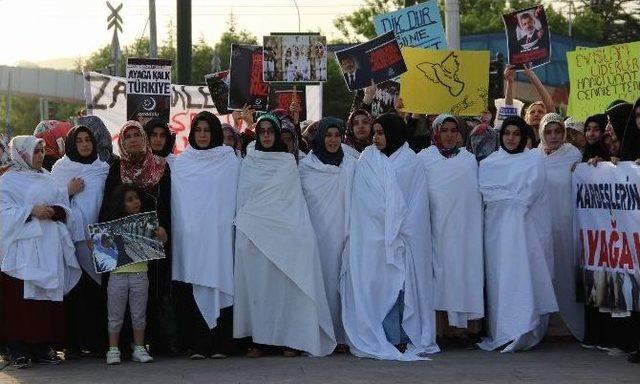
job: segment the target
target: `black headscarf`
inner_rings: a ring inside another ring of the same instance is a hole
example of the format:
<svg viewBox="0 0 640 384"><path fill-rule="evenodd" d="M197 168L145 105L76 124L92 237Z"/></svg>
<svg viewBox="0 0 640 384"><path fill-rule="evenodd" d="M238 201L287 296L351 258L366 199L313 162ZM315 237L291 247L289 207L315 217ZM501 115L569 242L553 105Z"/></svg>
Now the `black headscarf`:
<svg viewBox="0 0 640 384"><path fill-rule="evenodd" d="M344 154L341 145L336 153L330 153L326 150L325 141L328 129L333 128L337 128L343 136L345 131L345 124L342 120L332 117L324 117L318 123L318 128L312 142L312 146L313 154L321 161L325 164L340 166L344 157Z"/></svg>
<svg viewBox="0 0 640 384"><path fill-rule="evenodd" d="M372 129L375 124L380 124L384 130L386 141L386 147L380 152L382 152L389 157L396 151L406 143L408 136L408 128L405 122L401 117L394 113L386 113L381 115L372 122Z"/></svg>
<svg viewBox="0 0 640 384"><path fill-rule="evenodd" d="M364 140L358 140L355 136L353 125L353 121L356 117L361 115L367 117L371 122L373 118L369 112L363 109L357 109L352 112L349 116L346 123L346 131L344 143L354 148L359 152L361 152L368 146L372 144L371 138L373 135L373 129L374 128L370 127L370 133L368 138Z"/></svg>
<svg viewBox="0 0 640 384"><path fill-rule="evenodd" d="M591 144L587 142L583 155L583 162L587 161L592 158L598 157L606 161L610 161L610 154L606 146L603 141L604 136L606 127L608 122L607 114L597 114L588 117L585 121L584 125L585 131L585 135L589 123L596 123L599 127L600 132L601 134L599 139L595 142Z"/></svg>
<svg viewBox="0 0 640 384"><path fill-rule="evenodd" d="M636 108L640 108L640 97L634 104L629 113L626 122L624 132L622 139L618 138L621 142L621 160L625 161L634 161L640 158L640 127L636 125L635 114Z"/></svg>
<svg viewBox="0 0 640 384"><path fill-rule="evenodd" d="M635 160L640 149L640 148L633 148L633 143L637 141L637 129L633 130L627 129L628 123L632 116L634 108L632 104L624 102L626 103L618 103L606 111L616 137L620 144L620 152L617 156L622 160ZM632 122L635 127L635 123L632 119Z"/></svg>
<svg viewBox="0 0 640 384"><path fill-rule="evenodd" d="M193 119L191 123L191 128L188 139L189 143L192 148L199 150L205 150L220 146L223 144L223 133L220 120L212 113L207 111L200 111ZM199 121L206 121L210 127L211 133L211 138L208 146L204 147L198 146L195 139L195 128Z"/></svg>
<svg viewBox="0 0 640 384"><path fill-rule="evenodd" d="M65 146L65 153L69 159L75 162L86 164L91 164L96 161L98 157L98 153L96 140L92 132L89 128L85 126L79 125L71 129L67 135ZM76 143L76 139L79 133L84 132L88 134L92 143L92 153L88 156L84 157L79 154L78 149Z"/></svg>
<svg viewBox="0 0 640 384"><path fill-rule="evenodd" d="M499 134L499 140L501 148L507 152L507 153L514 154L522 153L526 147L527 141L532 135L532 129L521 117L517 116L510 116L503 121ZM513 150L508 149L504 144L503 138L507 126L510 125L517 126L520 131L521 137L517 147Z"/></svg>
<svg viewBox="0 0 640 384"><path fill-rule="evenodd" d="M255 149L264 152L288 152L288 149L286 145L282 140L281 134L280 121L276 116L269 113L265 113L259 117L256 123L256 138ZM261 131L260 123L263 121L269 121L273 127L274 133L275 138L273 146L269 148L264 148L260 140L260 129Z"/></svg>
<svg viewBox="0 0 640 384"><path fill-rule="evenodd" d="M153 150L153 154L161 157L165 158L172 153L176 138L176 135L171 133L168 124L164 119L159 118L155 118L145 123L143 127L148 138L150 139L152 135L153 131L156 127L162 128L165 134L165 144L162 150L159 151Z"/></svg>

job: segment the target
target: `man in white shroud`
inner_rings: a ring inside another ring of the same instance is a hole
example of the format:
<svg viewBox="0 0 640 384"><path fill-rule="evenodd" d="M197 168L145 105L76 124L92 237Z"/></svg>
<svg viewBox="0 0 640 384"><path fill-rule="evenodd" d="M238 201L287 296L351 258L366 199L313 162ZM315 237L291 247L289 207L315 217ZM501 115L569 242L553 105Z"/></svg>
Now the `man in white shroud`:
<svg viewBox="0 0 640 384"><path fill-rule="evenodd" d="M512 116L504 120L500 133L500 149L480 162L479 184L486 208L484 226L485 272L487 299L487 315L488 337L478 344L481 349L492 350L504 347L501 352L512 352L531 349L541 341L546 332L549 314L558 310L552 283L550 264L552 260L551 248L553 239L550 235L550 219L543 223L543 218L548 218L550 208L546 192L544 163L540 154L526 148L530 127L521 117Z"/></svg>
<svg viewBox="0 0 640 384"><path fill-rule="evenodd" d="M318 239L324 283L328 302L331 312L336 339L339 344L345 344L344 331L342 326L341 307L338 289L343 253L348 243L350 220L350 209L352 185L356 163L356 159L344 153L341 144L346 127L344 121L331 117L325 117L318 122L318 129L312 143L312 150L300 163L299 167L303 190L308 205L310 217Z"/></svg>
<svg viewBox="0 0 640 384"><path fill-rule="evenodd" d="M396 114L383 114L373 122L375 146L366 147L359 160L354 175L349 252L343 260L343 271L340 283L343 323L351 352L356 356L380 359L405 361L427 359L427 354L440 352L435 340L435 312L433 308L433 279L429 216L424 169L406 141L408 129L404 121Z"/></svg>
<svg viewBox="0 0 640 384"><path fill-rule="evenodd" d="M249 148L241 167L238 190L236 225L235 274L234 338L252 337L254 345L247 355L255 358L262 354L262 348L258 344L286 347L285 356L294 356L297 351L303 351L313 356L324 356L332 353L336 346L332 322L324 286L317 242L302 189L299 173L294 156L287 152L287 147L282 140L279 120L275 115L265 114L258 119L256 127L257 137L254 148Z"/></svg>
<svg viewBox="0 0 640 384"><path fill-rule="evenodd" d="M534 150L541 154L544 160L546 175L546 184L551 207L550 211L543 213L550 215L552 221L553 251L553 281L561 317L569 330L577 340L583 341L585 328L585 313L584 304L576 302L576 259L574 251L573 217L574 203L572 195L572 168L582 160L582 155L576 147L566 141L567 132L562 117L555 113L548 113L542 119L539 126L540 145Z"/></svg>
<svg viewBox="0 0 640 384"><path fill-rule="evenodd" d="M443 316L438 315L438 330L445 336L454 336L471 347L471 336L480 331L480 322L474 322L472 329L468 329L470 321L484 318L484 267L482 233L483 207L478 185L478 166L475 156L464 148L458 148L458 140L460 133L457 119L447 113L437 116L432 125L433 135L433 145L421 151L418 155L426 171L433 251L433 264L435 283L435 310L444 311Z"/></svg>

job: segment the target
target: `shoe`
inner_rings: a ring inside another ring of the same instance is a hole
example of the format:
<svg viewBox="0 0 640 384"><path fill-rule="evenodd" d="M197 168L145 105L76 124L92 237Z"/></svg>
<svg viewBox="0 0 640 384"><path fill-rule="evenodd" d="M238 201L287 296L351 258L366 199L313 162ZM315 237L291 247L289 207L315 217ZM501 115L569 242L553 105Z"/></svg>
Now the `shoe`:
<svg viewBox="0 0 640 384"><path fill-rule="evenodd" d="M149 354L145 347L143 346L136 346L133 351L132 356L132 361L136 362L145 363L149 363L153 361L153 359Z"/></svg>
<svg viewBox="0 0 640 384"><path fill-rule="evenodd" d="M582 344L579 345L582 347L582 348L592 350L597 349L599 348L595 345L591 345L582 343Z"/></svg>
<svg viewBox="0 0 640 384"><path fill-rule="evenodd" d="M254 347L250 348L246 354L246 357L251 358L258 358L264 356L264 352L261 349Z"/></svg>
<svg viewBox="0 0 640 384"><path fill-rule="evenodd" d="M203 354L196 352L192 352L189 357L189 359L194 360L201 360L206 359L206 356Z"/></svg>
<svg viewBox="0 0 640 384"><path fill-rule="evenodd" d="M120 352L118 348L110 348L106 355L106 361L108 365L116 365L121 363L121 357Z"/></svg>
<svg viewBox="0 0 640 384"><path fill-rule="evenodd" d="M630 363L634 363L636 364L640 363L640 351L636 351L629 354L627 359Z"/></svg>
<svg viewBox="0 0 640 384"><path fill-rule="evenodd" d="M286 349L282 352L282 356L287 357L298 357L300 354L300 352L292 349Z"/></svg>
<svg viewBox="0 0 640 384"><path fill-rule="evenodd" d="M214 353L209 357L212 359L225 359L229 357L225 354L223 353Z"/></svg>
<svg viewBox="0 0 640 384"><path fill-rule="evenodd" d="M18 356L20 357L13 358L11 361L11 366L17 369L24 369L30 367L30 361L28 357L24 356Z"/></svg>
<svg viewBox="0 0 640 384"><path fill-rule="evenodd" d="M611 356L623 356L628 354L621 349L619 348L609 348L607 352L608 355Z"/></svg>
<svg viewBox="0 0 640 384"><path fill-rule="evenodd" d="M54 365L61 364L62 360L58 355L56 351L51 348L47 348L38 353L37 358L36 356L35 362L38 363Z"/></svg>

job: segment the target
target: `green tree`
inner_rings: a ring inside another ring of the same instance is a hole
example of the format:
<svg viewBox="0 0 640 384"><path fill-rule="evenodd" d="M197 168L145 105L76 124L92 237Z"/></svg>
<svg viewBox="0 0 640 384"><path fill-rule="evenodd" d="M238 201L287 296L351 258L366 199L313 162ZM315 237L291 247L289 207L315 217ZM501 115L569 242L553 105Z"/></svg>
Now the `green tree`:
<svg viewBox="0 0 640 384"><path fill-rule="evenodd" d="M327 65L327 80L323 85L323 116L333 116L339 118L345 119L348 115L354 96L347 88L340 68L336 60L329 58Z"/></svg>
<svg viewBox="0 0 640 384"><path fill-rule="evenodd" d="M231 44L258 44L257 38L249 32L244 30L237 31L234 14L230 13L229 19L227 22L228 30L222 34L219 41L215 45L214 50L217 54L220 60L221 70L225 70L229 69L231 53Z"/></svg>
<svg viewBox="0 0 640 384"><path fill-rule="evenodd" d="M356 42L370 39L376 36L373 21L375 15L392 11L402 8L404 4L404 0L365 0L365 4L357 10L349 15L341 16L334 20L334 25L342 34L348 42Z"/></svg>

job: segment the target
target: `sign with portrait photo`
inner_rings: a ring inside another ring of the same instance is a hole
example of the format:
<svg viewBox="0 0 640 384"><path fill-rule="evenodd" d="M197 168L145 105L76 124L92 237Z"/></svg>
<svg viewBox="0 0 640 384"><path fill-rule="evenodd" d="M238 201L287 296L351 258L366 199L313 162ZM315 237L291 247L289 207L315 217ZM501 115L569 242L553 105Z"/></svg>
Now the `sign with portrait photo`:
<svg viewBox="0 0 640 384"><path fill-rule="evenodd" d="M317 34L287 34L274 33L263 37L263 79L267 82L323 82L327 80L327 69L326 38Z"/></svg>
<svg viewBox="0 0 640 384"><path fill-rule="evenodd" d="M503 15L508 47L508 61L510 65L514 65L519 70L523 70L525 65L531 68L540 66L549 62L551 56L550 33L543 5L538 6L518 11Z"/></svg>

